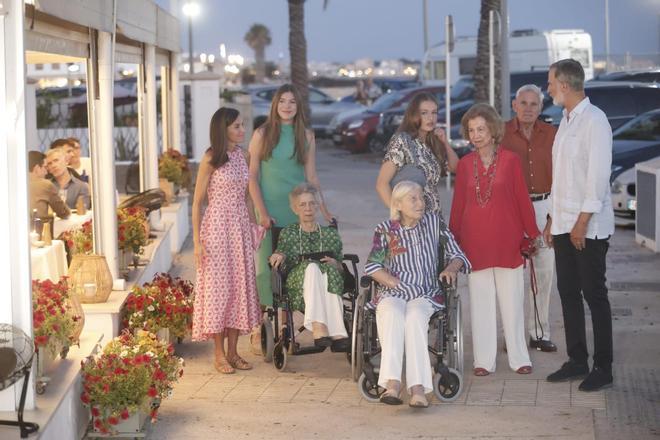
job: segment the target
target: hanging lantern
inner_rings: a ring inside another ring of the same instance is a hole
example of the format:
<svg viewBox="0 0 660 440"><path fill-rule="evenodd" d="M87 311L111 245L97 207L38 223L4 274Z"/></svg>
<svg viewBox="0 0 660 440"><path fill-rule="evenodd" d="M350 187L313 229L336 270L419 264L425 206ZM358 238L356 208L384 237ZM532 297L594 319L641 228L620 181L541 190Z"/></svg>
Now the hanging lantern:
<svg viewBox="0 0 660 440"><path fill-rule="evenodd" d="M106 302L112 290L113 281L112 276L105 258L103 255L93 255L76 254L73 259L69 268L68 275L70 282L72 295L75 295L79 299L81 303L99 303Z"/></svg>

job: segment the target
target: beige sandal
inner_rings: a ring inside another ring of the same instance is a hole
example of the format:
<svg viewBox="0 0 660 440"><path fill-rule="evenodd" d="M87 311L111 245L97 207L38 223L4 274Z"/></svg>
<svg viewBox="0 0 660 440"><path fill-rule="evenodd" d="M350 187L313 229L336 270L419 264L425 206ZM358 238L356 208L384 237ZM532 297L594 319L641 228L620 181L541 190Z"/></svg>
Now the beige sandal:
<svg viewBox="0 0 660 440"><path fill-rule="evenodd" d="M223 374L234 374L235 370L231 364L232 363L225 358L216 358L214 363L215 369L219 372Z"/></svg>
<svg viewBox="0 0 660 440"><path fill-rule="evenodd" d="M229 364L234 368L240 370L250 370L254 367L250 364L239 356L237 354L237 356L230 360L228 360Z"/></svg>

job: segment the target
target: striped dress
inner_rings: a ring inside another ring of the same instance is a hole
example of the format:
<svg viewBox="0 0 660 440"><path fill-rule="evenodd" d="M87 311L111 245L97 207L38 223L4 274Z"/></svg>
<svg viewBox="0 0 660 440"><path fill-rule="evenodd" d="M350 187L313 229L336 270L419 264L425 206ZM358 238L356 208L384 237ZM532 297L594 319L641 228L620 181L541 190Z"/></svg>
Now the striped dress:
<svg viewBox="0 0 660 440"><path fill-rule="evenodd" d="M401 281L396 288L388 288L379 284L375 297L369 307L375 307L380 299L387 297L394 297L408 301L422 297L428 298L436 310L443 308L444 301L442 288L439 278L439 270L438 253L441 237L445 238L446 242L444 253L445 261L442 267L452 260L457 258L463 261L462 272L467 273L472 267L439 214L428 211L415 227L404 227L399 221L388 220L378 225L375 230L372 249L365 265L365 274L370 275L383 268Z"/></svg>

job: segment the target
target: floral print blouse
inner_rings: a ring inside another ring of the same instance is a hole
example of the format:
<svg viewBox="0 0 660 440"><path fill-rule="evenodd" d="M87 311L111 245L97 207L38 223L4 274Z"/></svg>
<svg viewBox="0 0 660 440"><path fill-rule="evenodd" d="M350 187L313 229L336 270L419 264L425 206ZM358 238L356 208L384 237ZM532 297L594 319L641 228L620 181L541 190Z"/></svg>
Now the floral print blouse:
<svg viewBox="0 0 660 440"><path fill-rule="evenodd" d="M390 161L397 167L397 172L401 171L404 166L409 165L415 166L423 171L425 178L425 183L423 186L423 192L426 205L426 211L435 212L442 215L442 207L440 198L441 178L446 173L447 167L446 161L440 162L431 149L417 138L413 138L409 133L403 132L395 134L391 139L388 145L383 161Z"/></svg>

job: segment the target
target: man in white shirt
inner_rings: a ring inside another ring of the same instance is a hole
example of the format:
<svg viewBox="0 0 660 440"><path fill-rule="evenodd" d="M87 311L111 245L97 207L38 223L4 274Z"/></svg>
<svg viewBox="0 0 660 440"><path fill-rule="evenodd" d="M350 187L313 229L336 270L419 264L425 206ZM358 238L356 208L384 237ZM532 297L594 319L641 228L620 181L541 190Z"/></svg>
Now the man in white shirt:
<svg viewBox="0 0 660 440"><path fill-rule="evenodd" d="M605 284L606 256L609 245L608 239L614 233L614 216L611 201L609 178L611 171L612 147L612 133L607 117L600 109L592 105L584 92L584 70L578 61L566 59L552 64L548 77L548 92L556 104L564 107L563 116L553 144L553 171L550 201L551 208L544 234L545 242L554 248L558 288L561 299L569 361L563 364L561 368L547 377L551 383L586 377L578 388L583 391L595 391L611 385L613 381L611 366L613 357L611 312L607 288ZM593 369L589 372L583 296L591 310L594 338L594 356Z"/></svg>

